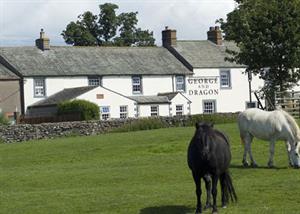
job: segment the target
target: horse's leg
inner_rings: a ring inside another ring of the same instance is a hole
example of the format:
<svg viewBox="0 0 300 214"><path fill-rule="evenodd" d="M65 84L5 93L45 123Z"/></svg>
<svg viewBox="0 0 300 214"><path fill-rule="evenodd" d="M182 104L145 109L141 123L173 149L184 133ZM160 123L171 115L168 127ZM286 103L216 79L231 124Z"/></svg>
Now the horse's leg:
<svg viewBox="0 0 300 214"><path fill-rule="evenodd" d="M217 175L213 175L212 178L212 188L213 204L213 208L212 212L213 214L217 213L217 201L216 203L217 197L217 189L218 177Z"/></svg>
<svg viewBox="0 0 300 214"><path fill-rule="evenodd" d="M205 182L206 190L207 195L206 204L204 208L205 209L207 209L211 207L211 179L209 175L205 175L203 178Z"/></svg>
<svg viewBox="0 0 300 214"><path fill-rule="evenodd" d="M275 140L271 139L273 140L270 140L270 154L269 158L268 165L269 168L273 168L274 166L273 160L275 148Z"/></svg>
<svg viewBox="0 0 300 214"><path fill-rule="evenodd" d="M243 161L244 165L245 166L249 165L248 164L246 160L246 156L245 152L246 154L248 151L249 155L251 162L251 166L253 167L257 167L257 164L254 159L252 154L251 147L252 142L253 138L253 136L249 134L247 134L244 139L245 141L245 145L244 157L245 157Z"/></svg>
<svg viewBox="0 0 300 214"><path fill-rule="evenodd" d="M288 158L289 164L292 168L293 166L293 162L291 154L291 147L289 141L286 141L286 147L288 155Z"/></svg>
<svg viewBox="0 0 300 214"><path fill-rule="evenodd" d="M244 167L248 167L249 165L247 161L248 145L248 140L247 142L246 137L241 135L241 140L244 146L244 151L242 163Z"/></svg>
<svg viewBox="0 0 300 214"><path fill-rule="evenodd" d="M200 178L199 173L193 171L192 173L193 175L194 180L196 187L197 204L197 205L195 213L197 214L202 213L201 195L202 194L201 185L201 176Z"/></svg>

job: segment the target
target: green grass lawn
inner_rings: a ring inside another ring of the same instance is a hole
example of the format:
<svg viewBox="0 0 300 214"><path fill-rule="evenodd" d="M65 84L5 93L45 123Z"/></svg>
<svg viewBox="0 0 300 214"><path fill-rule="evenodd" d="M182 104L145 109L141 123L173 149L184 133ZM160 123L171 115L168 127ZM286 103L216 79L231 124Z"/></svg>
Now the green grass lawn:
<svg viewBox="0 0 300 214"><path fill-rule="evenodd" d="M0 213L6 214L69 213L67 214L79 213L174 214L193 213L195 208L196 200L194 185L191 174L186 164L186 152L188 144L194 132L194 127L187 128L175 128L125 133L117 133L87 137L72 137L52 140L34 141L24 143L0 144ZM217 125L216 127L228 134L231 141L232 159L230 170L239 201L235 204L230 204L227 209L219 208L220 213L249 213L253 214L270 213L282 213L293 214L300 213L300 171L289 168L284 143L278 142L275 149L275 169L266 168L269 154L268 143L255 140L253 146L253 154L260 167L255 169L241 168L242 149L236 124ZM220 199L217 203L220 207ZM203 195L202 201L206 200Z"/></svg>

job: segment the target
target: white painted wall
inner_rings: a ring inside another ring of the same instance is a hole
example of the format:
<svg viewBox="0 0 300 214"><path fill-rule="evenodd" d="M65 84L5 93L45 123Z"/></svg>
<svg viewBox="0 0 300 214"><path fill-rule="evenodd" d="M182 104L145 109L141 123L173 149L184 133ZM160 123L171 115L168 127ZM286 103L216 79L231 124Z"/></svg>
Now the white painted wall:
<svg viewBox="0 0 300 214"><path fill-rule="evenodd" d="M170 92L173 90L172 85L172 77L171 75L163 76L154 76L144 75L146 76L142 76L142 94L133 94L132 91L132 76L104 76L102 79L102 86L108 88L112 90L120 93L127 96L142 95L148 96L149 95L157 95L157 93Z"/></svg>
<svg viewBox="0 0 300 214"><path fill-rule="evenodd" d="M151 115L151 106L155 106L158 105L159 107L159 116L169 116L169 104L153 104L149 105L140 105L138 106L139 110L139 117L150 117Z"/></svg>
<svg viewBox="0 0 300 214"><path fill-rule="evenodd" d="M132 100L118 94L106 89L99 86L99 87L96 88L84 94L77 97L76 99L82 99L95 103L99 106L99 110L100 110L100 106L109 106L110 108L110 117L113 118L120 118L120 106L127 106L128 112L128 117L135 117L136 112L135 109L135 101ZM103 95L103 99L97 99L97 94L99 95Z"/></svg>
<svg viewBox="0 0 300 214"><path fill-rule="evenodd" d="M186 115L190 114L190 106L189 102L183 95L179 94L178 94L172 99L171 108L171 116L175 116L176 114L176 105L183 105L183 114Z"/></svg>
<svg viewBox="0 0 300 214"><path fill-rule="evenodd" d="M216 105L217 112L233 112L245 110L246 105L246 101L249 101L248 80L247 75L243 74L244 69L231 69L231 89L220 89L220 69L194 69L194 76L186 76L186 92L182 93L191 101L190 110L187 101L181 96L175 97L172 101L172 105L170 106L172 110L171 114L175 116L176 110L176 104L184 104L184 113L187 114L191 110L191 114L199 114L203 113L202 104L203 106L203 100L216 100ZM119 118L119 105L128 105L130 117L134 117L134 102L128 99L102 88L98 93L103 93L106 97L102 100L96 100L94 92L90 95L85 95L85 99L89 100L96 103L100 106L105 105L111 106L111 116L115 118ZM157 95L158 93L171 92L176 88L176 83L174 78L172 75L164 76L152 76L146 75L142 77L143 95ZM45 79L46 85L46 95L49 96L66 88L79 87L88 85L88 78L83 76L84 77L50 77ZM114 91L126 96L132 96L132 76L105 76L101 78L103 86ZM25 110L29 104L30 105L44 98L34 98L33 78L25 78L24 91L25 89ZM206 78L206 77L217 78L217 82L213 83L199 84L201 83L191 84L188 79ZM139 113L141 117L145 117L150 116L150 105L140 105ZM252 90L256 90L263 85L263 81L257 77L254 76L252 82ZM170 114L168 105L160 105L160 116L167 116ZM215 90L217 93L209 95L190 93L195 90ZM251 99L255 100L254 95Z"/></svg>
<svg viewBox="0 0 300 214"><path fill-rule="evenodd" d="M216 106L217 112L234 112L241 111L245 110L246 106L246 101L249 101L249 88L248 79L247 75L243 74L244 69L231 69L231 88L225 89L221 89L220 84L220 69L194 69L194 75L186 78L186 93L183 94L192 101L191 106L191 110L192 114L199 114L203 113L203 100L216 100ZM259 79L258 77L254 76L252 82L252 90L256 90L263 85L263 80ZM210 76L211 82L206 83L202 84L196 83L189 83L189 78L196 79L208 79ZM215 93L211 94L204 94L209 91ZM195 90L198 90L198 95L195 95ZM252 99L254 102L255 98L252 94ZM214 78L217 78L216 82L213 81ZM199 93L200 89L202 92L201 96Z"/></svg>
<svg viewBox="0 0 300 214"><path fill-rule="evenodd" d="M48 97L64 89L64 88L68 88L86 86L88 85L88 81L87 77L47 77L46 79L45 77L46 91L46 97ZM25 94L24 98L25 102L25 111L26 109L28 108L26 107L46 98L34 97L34 78L24 78L24 88Z"/></svg>

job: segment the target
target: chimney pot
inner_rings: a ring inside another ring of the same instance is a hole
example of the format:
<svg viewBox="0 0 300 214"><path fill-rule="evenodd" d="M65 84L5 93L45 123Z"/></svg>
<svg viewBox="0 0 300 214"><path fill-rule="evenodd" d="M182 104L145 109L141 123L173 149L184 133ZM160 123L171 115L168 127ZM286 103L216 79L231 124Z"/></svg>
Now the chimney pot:
<svg viewBox="0 0 300 214"><path fill-rule="evenodd" d="M222 45L222 40L223 42L222 35L222 31L221 31L219 26L214 26L216 27L210 27L208 32L207 33L208 38L207 39L212 42L216 44L217 45Z"/></svg>
<svg viewBox="0 0 300 214"><path fill-rule="evenodd" d="M45 50L49 50L50 48L50 39L45 36L45 31L44 33L43 27L40 32L40 38L35 41L36 42L36 46L43 51Z"/></svg>
<svg viewBox="0 0 300 214"><path fill-rule="evenodd" d="M167 47L165 48L172 46L176 46L177 41L176 34L176 30L172 30L168 28L168 25L167 27L166 25L165 30L162 31L162 43L163 47Z"/></svg>

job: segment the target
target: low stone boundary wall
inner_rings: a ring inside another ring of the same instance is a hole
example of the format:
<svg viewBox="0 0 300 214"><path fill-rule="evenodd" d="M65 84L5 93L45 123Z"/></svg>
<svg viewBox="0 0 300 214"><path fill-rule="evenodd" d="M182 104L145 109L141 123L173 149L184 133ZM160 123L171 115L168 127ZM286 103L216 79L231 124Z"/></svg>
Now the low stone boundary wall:
<svg viewBox="0 0 300 214"><path fill-rule="evenodd" d="M106 133L114 129L120 128L126 124L129 124L140 119L128 119L124 120L95 121L83 121L65 122L53 123L31 124L24 124L5 126L0 126L0 141L7 143L15 142L19 142L37 139L50 139L58 137L71 136L84 136L95 135L99 134ZM190 125L196 121L201 120L202 115L192 115L194 116L166 117L159 117L158 119L164 123L164 127L185 126ZM225 118L225 122L227 117L229 121L234 121L238 113L230 113L228 114L220 114L215 118ZM211 120L213 121L213 117Z"/></svg>

